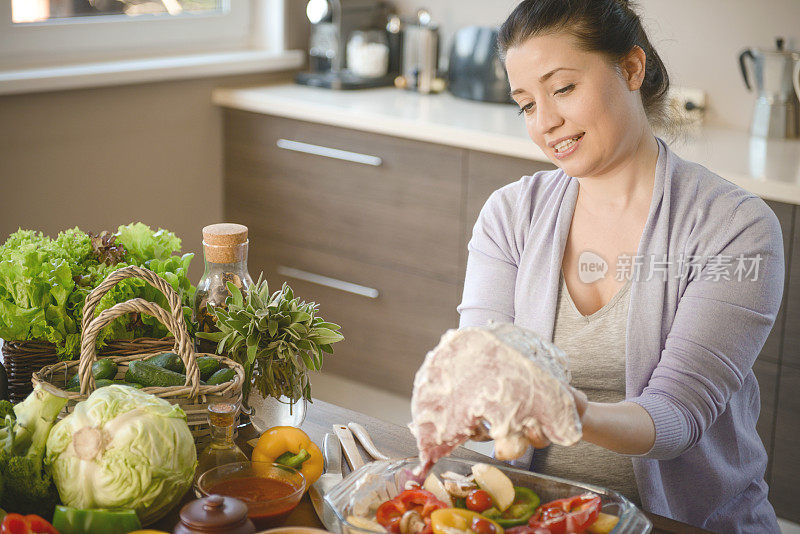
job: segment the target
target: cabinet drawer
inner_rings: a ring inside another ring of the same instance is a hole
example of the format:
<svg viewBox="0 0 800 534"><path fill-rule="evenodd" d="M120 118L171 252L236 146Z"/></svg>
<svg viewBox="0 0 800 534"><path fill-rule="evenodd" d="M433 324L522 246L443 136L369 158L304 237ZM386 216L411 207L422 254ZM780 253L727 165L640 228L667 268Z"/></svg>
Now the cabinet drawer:
<svg viewBox="0 0 800 534"><path fill-rule="evenodd" d="M226 111L225 212L228 219L249 219L256 232L270 239L340 254L373 264L399 268L454 282L458 276L460 232L462 150L357 131L238 111Z"/></svg>
<svg viewBox="0 0 800 534"><path fill-rule="evenodd" d="M410 397L415 373L429 350L436 346L441 336L447 329L457 327L457 285L395 271L326 253L272 241L255 243L251 242L249 264L253 275L263 269L273 292L286 280L300 298L317 302L323 318L341 326L345 340L334 345L334 354L325 358L324 371L344 376L354 380Z"/></svg>

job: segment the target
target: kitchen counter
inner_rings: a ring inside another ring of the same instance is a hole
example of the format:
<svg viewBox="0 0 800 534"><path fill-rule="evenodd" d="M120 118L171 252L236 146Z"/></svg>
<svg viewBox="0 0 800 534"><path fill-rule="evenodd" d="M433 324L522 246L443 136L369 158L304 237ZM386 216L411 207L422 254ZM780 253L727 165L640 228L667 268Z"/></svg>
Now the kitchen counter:
<svg viewBox="0 0 800 534"><path fill-rule="evenodd" d="M313 122L544 162L549 161L542 151L528 138L523 121L513 105L475 102L457 98L449 93L426 96L393 88L384 88L355 91L334 91L291 84L234 89L220 88L213 91L213 102L219 106ZM751 137L747 132L713 127L702 127L669 144L680 156L703 165L728 180L766 199L800 205L800 140L768 140Z"/></svg>

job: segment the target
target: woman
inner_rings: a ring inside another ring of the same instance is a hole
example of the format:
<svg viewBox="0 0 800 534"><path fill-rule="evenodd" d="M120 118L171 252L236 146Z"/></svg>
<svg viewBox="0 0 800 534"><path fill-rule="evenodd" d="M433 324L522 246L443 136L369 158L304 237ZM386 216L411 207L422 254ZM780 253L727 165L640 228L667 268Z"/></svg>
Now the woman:
<svg viewBox="0 0 800 534"><path fill-rule="evenodd" d="M471 240L459 326L485 325L489 320L511 322L530 329L564 349L570 360L576 405L583 425L583 441L573 448L552 446L534 454L532 469L618 488L649 511L719 532L779 532L764 480L767 456L755 428L759 410L759 388L751 368L774 322L782 296L784 265L781 231L776 217L762 200L696 164L682 160L654 133L651 125L662 120L669 79L664 66L648 40L637 15L623 0L523 0L500 29L500 44L514 97L532 139L559 169L530 175L493 193L481 212ZM533 439L535 448L548 446L544 439Z"/></svg>

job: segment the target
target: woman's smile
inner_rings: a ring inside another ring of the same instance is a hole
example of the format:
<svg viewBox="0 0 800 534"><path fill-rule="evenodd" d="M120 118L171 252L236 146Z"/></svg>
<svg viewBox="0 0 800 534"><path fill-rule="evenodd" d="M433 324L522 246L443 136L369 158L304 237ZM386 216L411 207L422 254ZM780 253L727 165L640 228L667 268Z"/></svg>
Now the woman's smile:
<svg viewBox="0 0 800 534"><path fill-rule="evenodd" d="M581 133L581 134L563 139L557 142L548 144L553 150L554 156L559 159L565 158L573 153L577 150L579 145L585 134L586 133Z"/></svg>

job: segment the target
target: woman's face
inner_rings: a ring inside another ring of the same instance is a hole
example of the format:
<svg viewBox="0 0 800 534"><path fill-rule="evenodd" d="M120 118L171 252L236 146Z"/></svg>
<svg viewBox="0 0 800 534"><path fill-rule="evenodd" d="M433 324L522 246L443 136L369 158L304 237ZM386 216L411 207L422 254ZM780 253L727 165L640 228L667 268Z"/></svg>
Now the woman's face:
<svg viewBox="0 0 800 534"><path fill-rule="evenodd" d="M642 80L636 72L636 58L622 62L622 75L601 54L578 49L576 38L564 32L533 37L522 44L507 51L505 62L513 98L521 109L529 135L551 160L570 176L582 177L603 175L629 162L640 140L646 120L638 90ZM644 69L642 52L642 75Z"/></svg>

